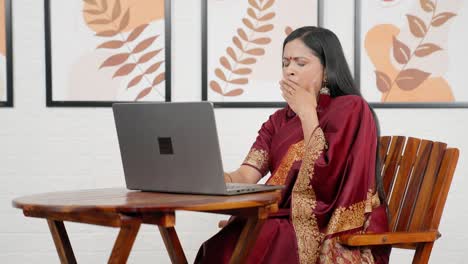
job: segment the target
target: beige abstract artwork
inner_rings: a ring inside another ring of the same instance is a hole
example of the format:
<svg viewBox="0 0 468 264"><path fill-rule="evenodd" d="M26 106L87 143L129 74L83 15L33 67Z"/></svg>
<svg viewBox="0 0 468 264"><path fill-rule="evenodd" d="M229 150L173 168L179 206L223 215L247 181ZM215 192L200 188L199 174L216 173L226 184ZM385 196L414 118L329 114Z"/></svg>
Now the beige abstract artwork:
<svg viewBox="0 0 468 264"><path fill-rule="evenodd" d="M317 1L299 0L282 1L278 0L242 0L238 1L218 0L207 0L207 13L208 17L207 30L207 83L207 100L215 102L283 102L277 82L281 79L281 63L282 45L285 38L293 29L307 25L317 25L318 15Z"/></svg>
<svg viewBox="0 0 468 264"><path fill-rule="evenodd" d="M166 101L165 70L166 52L165 41L165 0L93 0L71 1L50 0L50 5L51 37L50 54L51 72L52 101L89 102L142 101Z"/></svg>
<svg viewBox="0 0 468 264"><path fill-rule="evenodd" d="M6 31L5 0L0 0L0 102L6 102L7 100L7 91L6 86L7 88L6 77Z"/></svg>
<svg viewBox="0 0 468 264"><path fill-rule="evenodd" d="M468 102L468 92L465 87L460 70L465 64L468 57L466 53L466 47L468 40L463 28L468 22L468 6L460 0L444 1L438 0L385 1L381 0L362 3L361 23L362 35L361 70L360 75L362 92L368 101L383 103L445 103Z"/></svg>

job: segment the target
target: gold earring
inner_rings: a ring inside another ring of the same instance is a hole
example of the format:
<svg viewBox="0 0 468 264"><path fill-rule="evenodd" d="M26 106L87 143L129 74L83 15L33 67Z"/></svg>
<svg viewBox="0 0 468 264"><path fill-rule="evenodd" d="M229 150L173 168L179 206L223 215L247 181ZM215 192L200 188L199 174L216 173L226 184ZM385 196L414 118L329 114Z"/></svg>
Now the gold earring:
<svg viewBox="0 0 468 264"><path fill-rule="evenodd" d="M321 94L330 95L330 89L327 87L328 83L326 79L327 78L325 78L322 84L322 87L319 92Z"/></svg>

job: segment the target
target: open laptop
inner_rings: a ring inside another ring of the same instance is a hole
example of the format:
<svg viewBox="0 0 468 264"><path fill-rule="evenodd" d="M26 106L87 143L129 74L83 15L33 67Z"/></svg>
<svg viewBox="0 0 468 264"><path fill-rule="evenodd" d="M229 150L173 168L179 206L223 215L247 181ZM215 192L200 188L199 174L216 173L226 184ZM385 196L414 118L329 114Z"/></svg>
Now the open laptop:
<svg viewBox="0 0 468 264"><path fill-rule="evenodd" d="M127 188L135 190L197 194L230 195L280 189L284 186L256 184L225 184L224 175L212 103L206 102L190 102L188 103L113 103L113 110Z"/></svg>

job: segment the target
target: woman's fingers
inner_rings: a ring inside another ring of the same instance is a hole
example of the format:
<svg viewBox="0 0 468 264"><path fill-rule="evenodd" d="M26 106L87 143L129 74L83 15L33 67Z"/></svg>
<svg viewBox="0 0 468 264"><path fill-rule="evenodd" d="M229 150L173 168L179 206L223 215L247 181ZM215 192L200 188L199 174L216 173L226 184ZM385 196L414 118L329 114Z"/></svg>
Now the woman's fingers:
<svg viewBox="0 0 468 264"><path fill-rule="evenodd" d="M283 79L284 83L288 86L295 90L300 89L300 86L295 82L291 80L287 79Z"/></svg>
<svg viewBox="0 0 468 264"><path fill-rule="evenodd" d="M296 90L294 88L282 81L280 81L280 87L286 92L290 94L293 94Z"/></svg>

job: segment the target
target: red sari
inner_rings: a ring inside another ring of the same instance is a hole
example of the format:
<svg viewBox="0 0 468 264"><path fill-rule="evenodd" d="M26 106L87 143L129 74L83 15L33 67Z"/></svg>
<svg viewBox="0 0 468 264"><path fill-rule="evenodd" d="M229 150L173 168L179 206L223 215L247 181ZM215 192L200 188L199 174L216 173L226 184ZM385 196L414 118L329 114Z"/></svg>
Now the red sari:
<svg viewBox="0 0 468 264"><path fill-rule="evenodd" d="M248 257L248 263L388 263L390 247L345 247L336 242L336 237L342 233L384 232L388 230L387 216L384 205L380 204L375 185L376 127L371 111L365 101L359 96L350 95L333 98L327 95L321 94L317 111L320 125L311 135L309 144L305 146L304 141L309 141L309 137L304 138L301 121L289 107L278 110L262 125L257 138L243 164L257 169L264 176L269 170L272 174L267 183L285 185L279 205L279 212L269 216L262 228L258 238ZM242 228L246 220L238 217L232 219L226 227L202 245L194 263L228 263Z"/></svg>

